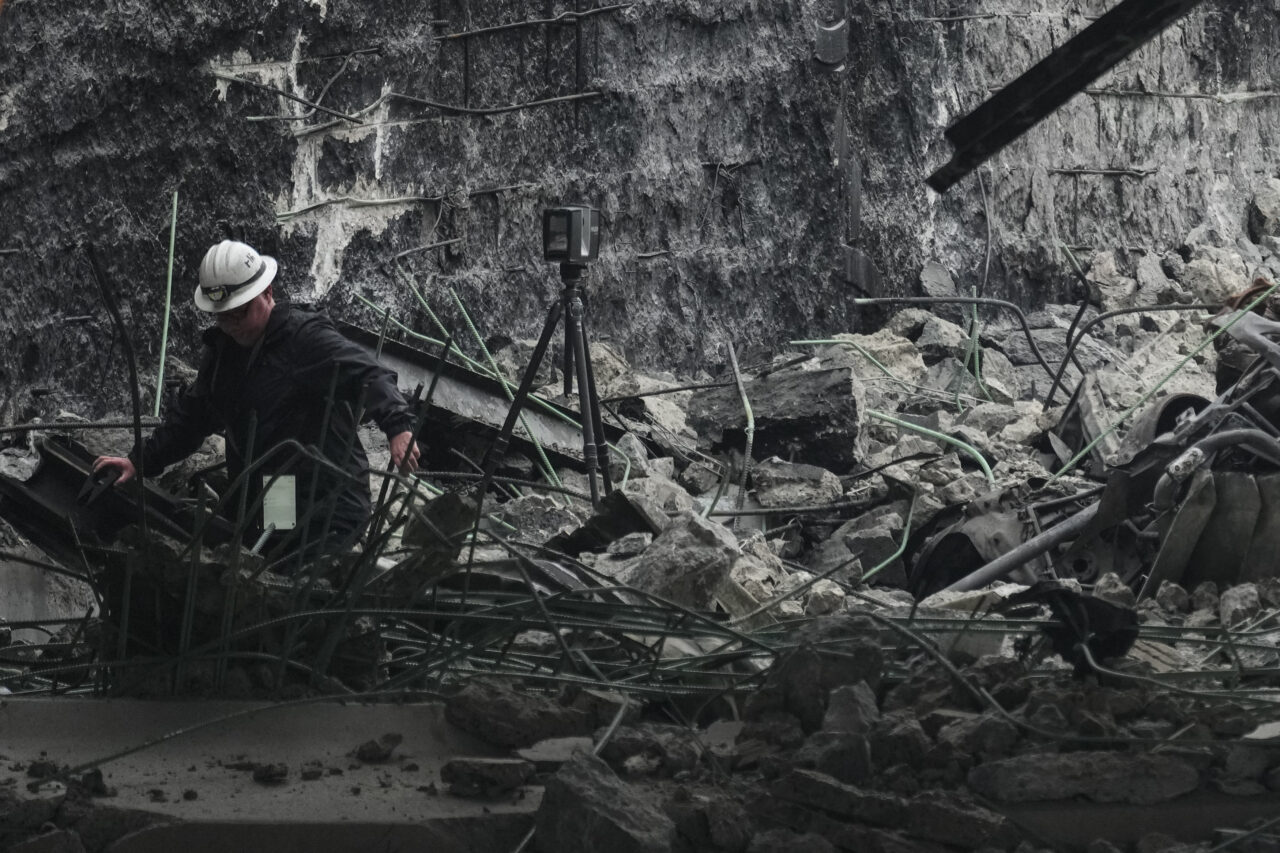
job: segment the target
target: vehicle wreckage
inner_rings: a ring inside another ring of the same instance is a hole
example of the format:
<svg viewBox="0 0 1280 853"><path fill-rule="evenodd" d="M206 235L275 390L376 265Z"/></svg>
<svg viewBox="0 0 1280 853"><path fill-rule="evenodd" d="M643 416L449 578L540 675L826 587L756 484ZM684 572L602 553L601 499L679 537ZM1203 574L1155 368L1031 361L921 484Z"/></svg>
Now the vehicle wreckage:
<svg viewBox="0 0 1280 853"><path fill-rule="evenodd" d="M910 570L910 588L921 598L939 590L968 591L1008 577L1026 583L1065 579L1089 585L1108 572L1115 572L1142 599L1153 595L1166 580L1189 588L1208 580L1224 586L1276 575L1275 556L1280 537L1280 323L1254 310L1274 288L1262 281L1209 321L1211 339L1223 352L1218 369L1220 394L1215 400L1190 394L1172 394L1143 411L1109 460L1104 461L1095 449L1107 432L1095 418L1087 417L1079 388L1051 441L1065 465L1061 474L1081 462L1106 484L1074 493L1057 478L991 494L942 516L915 537L915 559Z"/></svg>

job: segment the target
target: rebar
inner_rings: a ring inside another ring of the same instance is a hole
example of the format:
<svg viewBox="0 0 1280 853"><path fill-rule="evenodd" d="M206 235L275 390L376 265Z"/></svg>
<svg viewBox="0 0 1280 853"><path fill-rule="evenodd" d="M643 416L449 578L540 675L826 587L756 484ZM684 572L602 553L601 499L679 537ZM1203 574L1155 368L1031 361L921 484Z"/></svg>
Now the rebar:
<svg viewBox="0 0 1280 853"><path fill-rule="evenodd" d="M875 410L866 410L868 416L949 444L958 448L976 460L990 484L994 487L996 482L992 469L980 452L970 444L961 440L911 422L905 421Z"/></svg>
<svg viewBox="0 0 1280 853"><path fill-rule="evenodd" d="M740 513L744 504L748 480L752 463L752 452L754 440L755 426L754 416L738 364L735 347L729 340L727 347L735 382L745 414L746 424L745 446L738 494L736 495L735 509ZM734 530L740 529L740 516L734 515Z"/></svg>
<svg viewBox="0 0 1280 853"><path fill-rule="evenodd" d="M1090 330L1102 322L1115 317L1136 313L1176 311L1216 310L1221 306L1205 303L1142 306L1119 309L1101 314L1087 322L1073 339L1068 329L1066 353L1054 377L1045 400L1045 407L1052 405L1054 394L1061 383L1068 361L1073 358L1074 351Z"/></svg>
<svg viewBox="0 0 1280 853"><path fill-rule="evenodd" d="M1057 472L1050 479L1046 485L1057 481L1072 469L1081 460L1088 456L1098 444L1113 432L1134 413L1146 405L1148 401L1189 363L1207 347L1224 334L1257 305L1264 301L1279 285L1273 283L1222 326L1206 337L1201 343L1182 359L1151 388L1142 394L1136 402L1118 416L1116 420L1083 448Z"/></svg>
<svg viewBox="0 0 1280 853"><path fill-rule="evenodd" d="M600 7L583 11L567 11L553 17L541 19L532 19L436 36L435 40L444 41L461 39L530 27L566 23L575 23L586 18L605 13L620 11L631 8L635 5L628 3Z"/></svg>
<svg viewBox="0 0 1280 853"><path fill-rule="evenodd" d="M959 304L972 305L982 305L998 307L1013 313L1018 318L1033 355L1049 377L1053 378L1054 372L1042 354L1034 337L1025 313L1018 305L1009 301L989 298L955 296L957 297L861 297L853 299L854 305L887 305L894 304L917 305Z"/></svg>
<svg viewBox="0 0 1280 853"><path fill-rule="evenodd" d="M276 87L214 71L211 76L224 81L246 86L270 93L304 105L312 109L349 122L358 126L362 124L359 118L353 115L349 115L285 91Z"/></svg>
<svg viewBox="0 0 1280 853"><path fill-rule="evenodd" d="M159 363L157 369L157 384L153 415L159 417L163 394L168 335L172 303L172 291L178 205L178 190L174 189L173 196L166 287L164 314L160 346Z"/></svg>

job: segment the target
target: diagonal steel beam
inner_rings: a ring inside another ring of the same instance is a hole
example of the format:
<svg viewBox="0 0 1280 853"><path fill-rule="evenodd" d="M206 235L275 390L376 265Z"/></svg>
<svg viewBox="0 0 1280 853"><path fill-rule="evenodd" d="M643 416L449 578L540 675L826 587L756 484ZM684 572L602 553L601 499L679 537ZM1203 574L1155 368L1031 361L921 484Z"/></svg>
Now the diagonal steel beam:
<svg viewBox="0 0 1280 853"><path fill-rule="evenodd" d="M945 135L956 149L951 160L928 177L928 184L938 192L944 192L982 163L1027 131L1088 85L1197 6L1202 0L1124 0L1099 19L948 129Z"/></svg>

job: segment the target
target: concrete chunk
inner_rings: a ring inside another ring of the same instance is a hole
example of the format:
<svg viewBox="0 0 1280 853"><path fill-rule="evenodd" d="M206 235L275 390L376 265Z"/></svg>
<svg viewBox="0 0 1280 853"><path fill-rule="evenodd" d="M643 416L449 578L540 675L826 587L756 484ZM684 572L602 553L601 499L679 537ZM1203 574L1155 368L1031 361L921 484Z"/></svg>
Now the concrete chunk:
<svg viewBox="0 0 1280 853"><path fill-rule="evenodd" d="M585 754L570 761L547 783L541 804L536 816L536 848L544 853L670 853L675 835L675 826L671 819L644 798L638 789L620 780L602 759Z"/></svg>
<svg viewBox="0 0 1280 853"><path fill-rule="evenodd" d="M978 794L1005 803L1059 800L1081 797L1100 803L1154 804L1167 801L1196 789L1199 783L1199 773L1184 761L1169 756L1112 752L1081 751L1061 754L1022 755L983 764L969 772L968 785Z"/></svg>

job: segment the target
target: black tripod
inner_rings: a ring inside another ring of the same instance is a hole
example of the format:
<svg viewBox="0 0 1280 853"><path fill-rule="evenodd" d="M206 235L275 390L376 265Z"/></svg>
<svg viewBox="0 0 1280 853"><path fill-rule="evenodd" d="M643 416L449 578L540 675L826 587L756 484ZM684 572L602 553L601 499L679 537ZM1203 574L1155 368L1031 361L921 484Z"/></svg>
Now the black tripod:
<svg viewBox="0 0 1280 853"><path fill-rule="evenodd" d="M565 395L572 393L574 377L576 372L579 391L584 460L590 485L593 506L598 507L600 496L596 472L602 472L605 496L613 491L609 475L609 459L590 354L582 279L586 265L566 262L560 264L560 274L564 286L560 299L550 309L543 329L501 431L486 455L483 466L484 478L480 494L485 493L506 452L516 422L529 394L557 324L565 315L564 378Z"/></svg>

